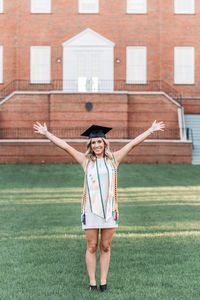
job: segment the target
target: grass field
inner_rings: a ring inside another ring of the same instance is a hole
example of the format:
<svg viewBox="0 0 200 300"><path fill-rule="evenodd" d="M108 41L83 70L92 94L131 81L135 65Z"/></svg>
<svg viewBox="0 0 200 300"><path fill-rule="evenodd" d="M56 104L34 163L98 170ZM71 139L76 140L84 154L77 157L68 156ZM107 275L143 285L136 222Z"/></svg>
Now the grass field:
<svg viewBox="0 0 200 300"><path fill-rule="evenodd" d="M120 223L113 240L111 251L111 261L108 279L109 290L104 294L88 292L88 278L85 263L85 253L86 243L80 222L80 204L82 195L83 173L79 165L0 165L0 300L7 300L69 300L89 299L114 300L176 300L196 300L200 298L200 166L180 165L123 165L119 167L118 189L120 216ZM99 266L97 266L97 282L99 282Z"/></svg>

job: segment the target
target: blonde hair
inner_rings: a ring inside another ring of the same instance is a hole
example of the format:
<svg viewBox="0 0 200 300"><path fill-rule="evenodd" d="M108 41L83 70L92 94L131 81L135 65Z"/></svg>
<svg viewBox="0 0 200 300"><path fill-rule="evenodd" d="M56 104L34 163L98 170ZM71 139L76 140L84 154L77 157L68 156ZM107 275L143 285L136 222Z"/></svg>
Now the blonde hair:
<svg viewBox="0 0 200 300"><path fill-rule="evenodd" d="M113 157L111 152L110 149L109 141L104 138L102 138L102 139L104 143L105 148L104 149L104 156L109 159L112 160L113 160ZM87 144L87 150L85 154L88 159L94 161L96 160L96 158L95 154L92 149L91 144L91 139L90 139Z"/></svg>

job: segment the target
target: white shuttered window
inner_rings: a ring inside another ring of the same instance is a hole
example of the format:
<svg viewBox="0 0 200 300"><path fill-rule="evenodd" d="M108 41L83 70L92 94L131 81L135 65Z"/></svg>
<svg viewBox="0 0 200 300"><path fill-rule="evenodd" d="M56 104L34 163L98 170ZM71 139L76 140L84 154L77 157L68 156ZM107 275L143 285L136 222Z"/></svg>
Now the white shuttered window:
<svg viewBox="0 0 200 300"><path fill-rule="evenodd" d="M3 13L3 0L0 0L0 13Z"/></svg>
<svg viewBox="0 0 200 300"><path fill-rule="evenodd" d="M144 14L147 13L147 0L127 0L127 13L140 14L140 13Z"/></svg>
<svg viewBox="0 0 200 300"><path fill-rule="evenodd" d="M194 65L195 59L195 52L194 47L175 47L174 50L174 83L177 84L194 84L194 75L195 63Z"/></svg>
<svg viewBox="0 0 200 300"><path fill-rule="evenodd" d="M98 13L99 11L99 0L79 0L79 13Z"/></svg>
<svg viewBox="0 0 200 300"><path fill-rule="evenodd" d="M127 51L126 56L127 54L126 65L126 79L127 83L144 84L146 83L147 79L147 52L146 47L127 47Z"/></svg>
<svg viewBox="0 0 200 300"><path fill-rule="evenodd" d="M51 79L51 48L48 46L32 46L31 49L31 63L30 61L31 67L31 73L30 75L31 79L31 83L49 83Z"/></svg>
<svg viewBox="0 0 200 300"><path fill-rule="evenodd" d="M31 13L51 13L51 0L31 0Z"/></svg>
<svg viewBox="0 0 200 300"><path fill-rule="evenodd" d="M194 14L195 12L195 0L174 0L174 13L179 14Z"/></svg>
<svg viewBox="0 0 200 300"><path fill-rule="evenodd" d="M3 83L3 46L0 46L0 83Z"/></svg>

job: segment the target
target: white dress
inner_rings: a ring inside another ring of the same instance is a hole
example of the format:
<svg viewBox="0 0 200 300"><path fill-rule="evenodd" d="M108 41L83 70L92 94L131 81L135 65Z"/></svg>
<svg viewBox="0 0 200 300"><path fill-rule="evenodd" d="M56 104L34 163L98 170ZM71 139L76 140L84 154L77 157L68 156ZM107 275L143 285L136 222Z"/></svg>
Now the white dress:
<svg viewBox="0 0 200 300"><path fill-rule="evenodd" d="M86 200L85 209L86 225L82 224L82 229L90 229L95 228L93 229L108 228L114 228L118 227L118 225L116 221L115 221L113 217L109 218L107 221L99 216L91 212L90 209L88 195L87 190L86 193ZM108 191L108 174L107 169L104 162L104 158L101 158L97 159L98 168L99 172L100 182L102 194L104 209L106 212L106 203Z"/></svg>

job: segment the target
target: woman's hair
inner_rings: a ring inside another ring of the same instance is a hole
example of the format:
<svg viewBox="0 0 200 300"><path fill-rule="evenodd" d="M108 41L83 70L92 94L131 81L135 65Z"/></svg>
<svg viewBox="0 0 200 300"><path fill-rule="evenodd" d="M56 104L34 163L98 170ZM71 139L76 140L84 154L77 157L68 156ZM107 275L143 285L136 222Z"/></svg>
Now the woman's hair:
<svg viewBox="0 0 200 300"><path fill-rule="evenodd" d="M94 161L95 161L96 157L95 154L92 149L91 144L91 139L90 139L87 144L87 150L85 154L88 159ZM104 148L105 156L105 157L111 159L112 161L113 157L112 154L110 150L109 141L104 138L102 138L102 139L104 143L105 149Z"/></svg>

